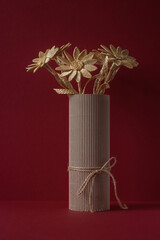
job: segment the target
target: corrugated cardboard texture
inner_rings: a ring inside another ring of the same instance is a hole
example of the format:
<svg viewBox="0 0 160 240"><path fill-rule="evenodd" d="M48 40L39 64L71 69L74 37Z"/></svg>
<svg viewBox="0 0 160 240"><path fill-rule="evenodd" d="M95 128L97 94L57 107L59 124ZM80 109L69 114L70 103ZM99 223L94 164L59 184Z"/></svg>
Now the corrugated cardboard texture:
<svg viewBox="0 0 160 240"><path fill-rule="evenodd" d="M110 155L110 99L108 95L78 94L69 97L69 166L80 167L100 167L109 159ZM89 204L89 190L91 183L90 181L88 185L82 194L78 196L77 192L80 186L83 182L88 174L88 172L69 171L69 209L77 211L90 211ZM93 196L92 200L93 204L93 211L102 211L110 209L110 182L109 177L106 173L101 173L96 176L95 182L93 190Z"/></svg>

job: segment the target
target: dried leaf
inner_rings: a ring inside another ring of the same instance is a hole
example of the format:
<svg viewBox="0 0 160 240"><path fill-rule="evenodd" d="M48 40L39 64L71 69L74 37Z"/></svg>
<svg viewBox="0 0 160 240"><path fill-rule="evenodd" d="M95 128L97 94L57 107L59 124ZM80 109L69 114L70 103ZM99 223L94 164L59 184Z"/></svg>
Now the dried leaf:
<svg viewBox="0 0 160 240"><path fill-rule="evenodd" d="M65 89L54 89L54 91L55 91L59 94L75 94L77 93L73 90Z"/></svg>
<svg viewBox="0 0 160 240"><path fill-rule="evenodd" d="M58 76L60 79L62 84L60 85L62 86L72 90L74 89L72 85L68 80L66 77L61 77L59 73Z"/></svg>
<svg viewBox="0 0 160 240"><path fill-rule="evenodd" d="M101 70L100 73L102 74L106 74L106 73L108 70L108 63L109 59L108 56L106 56Z"/></svg>

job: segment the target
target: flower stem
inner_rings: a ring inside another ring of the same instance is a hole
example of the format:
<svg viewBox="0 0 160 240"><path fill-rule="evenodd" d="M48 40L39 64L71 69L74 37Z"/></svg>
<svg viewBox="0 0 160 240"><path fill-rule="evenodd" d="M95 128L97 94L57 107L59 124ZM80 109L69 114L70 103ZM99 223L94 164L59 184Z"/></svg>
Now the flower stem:
<svg viewBox="0 0 160 240"><path fill-rule="evenodd" d="M61 78L60 80L60 78L54 69L51 68L49 64L45 64L45 68L52 74L60 85L62 87L66 89L71 89L75 91L76 94L78 92L75 90L70 82L67 81L69 80L67 80L63 82Z"/></svg>
<svg viewBox="0 0 160 240"><path fill-rule="evenodd" d="M86 93L85 92L85 90L89 82L95 78L96 78L97 75L93 76L89 79L88 80L85 85L82 91L82 94Z"/></svg>
<svg viewBox="0 0 160 240"><path fill-rule="evenodd" d="M93 89L93 93L96 94L97 92L98 87L99 89L100 83L103 79L105 77L100 77L96 79L94 83ZM100 69L99 74L101 74L103 67L103 66L102 64L101 71Z"/></svg>
<svg viewBox="0 0 160 240"><path fill-rule="evenodd" d="M49 64L45 64L45 68L53 75L59 84L63 87L66 87L62 84L61 80L58 76L58 75L55 70L52 69Z"/></svg>
<svg viewBox="0 0 160 240"><path fill-rule="evenodd" d="M82 94L81 85L81 80L80 82L79 80L78 85L79 94Z"/></svg>

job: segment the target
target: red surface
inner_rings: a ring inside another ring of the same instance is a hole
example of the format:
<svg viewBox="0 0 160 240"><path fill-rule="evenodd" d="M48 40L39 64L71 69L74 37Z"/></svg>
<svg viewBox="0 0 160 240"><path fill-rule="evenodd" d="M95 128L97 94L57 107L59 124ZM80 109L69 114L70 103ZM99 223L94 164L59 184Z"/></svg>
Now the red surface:
<svg viewBox="0 0 160 240"><path fill-rule="evenodd" d="M159 225L160 205L158 204L130 204L130 210L118 210L112 205L112 211L92 214L93 213L80 213L67 210L67 204L63 202L39 202L37 201L33 202L27 201L15 202L0 202L0 232L1 240L42 240L54 240L52 239L61 240L83 240L90 239L94 240L101 239L117 240L115 239L130 240L160 240L160 234Z"/></svg>
<svg viewBox="0 0 160 240"><path fill-rule="evenodd" d="M129 49L131 56L135 56L140 64L135 70L122 69L111 84L111 88L108 92L111 97L111 155L117 157L118 162L113 171L117 181L119 196L124 201L160 201L159 183L160 177L159 171L160 165L159 139L160 121L159 105L160 101L159 94L160 83L159 78L159 12L158 1L135 0L131 1L103 1L99 0L77 1L52 1L42 0L12 1L6 0L1 2L1 12L0 16L1 30L1 44L0 99L1 103L0 132L0 200L66 200L68 196L68 175L67 171L68 159L68 96L61 96L55 93L52 89L59 86L49 73L42 68L35 74L25 72L25 68L37 55L39 50L45 50L55 44L59 46L70 41L72 44L71 51L76 44L82 49L86 48L90 50L98 48L100 44L108 45L112 43ZM113 222L117 221L115 212L108 214L112 216ZM128 213L120 212L121 219ZM83 215L74 215L75 220ZM106 224L106 238L109 232ZM129 216L124 223L128 224ZM148 218L142 217L146 223ZM95 217L91 216L95 219L93 226L96 226ZM69 222L64 228L69 228ZM146 231L149 231L147 222ZM116 230L113 224L112 231ZM69 219L68 214L65 219ZM98 222L97 226L101 229ZM133 216L134 221L137 218ZM90 214L87 221L90 219Z"/></svg>

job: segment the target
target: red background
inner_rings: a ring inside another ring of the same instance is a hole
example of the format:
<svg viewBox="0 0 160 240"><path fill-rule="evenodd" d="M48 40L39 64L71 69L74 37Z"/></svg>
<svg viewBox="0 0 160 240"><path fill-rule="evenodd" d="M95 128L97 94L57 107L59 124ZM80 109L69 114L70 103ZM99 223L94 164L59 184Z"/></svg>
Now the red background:
<svg viewBox="0 0 160 240"><path fill-rule="evenodd" d="M0 128L0 200L68 200L68 175L67 171L68 161L68 96L57 95L52 89L58 85L52 76L44 69L40 69L36 74L26 73L25 68L37 55L40 50L44 51L53 45L60 46L68 42L72 42L71 51L77 44L81 50L85 48L89 50L98 48L101 43L107 46L111 43L116 46L129 49L131 56L135 56L140 64L138 68L131 70L123 68L111 84L111 88L108 92L111 98L111 156L116 156L118 161L113 171L116 178L120 197L123 201L160 201L160 193L158 189L160 177L159 170L160 166L159 137L160 124L159 103L159 90L160 85L159 74L159 24L158 20L159 14L158 1L135 0L131 1L103 1L99 0L77 1L58 1L40 0L15 1L3 0L1 4L1 49L0 94L1 107Z"/></svg>

